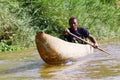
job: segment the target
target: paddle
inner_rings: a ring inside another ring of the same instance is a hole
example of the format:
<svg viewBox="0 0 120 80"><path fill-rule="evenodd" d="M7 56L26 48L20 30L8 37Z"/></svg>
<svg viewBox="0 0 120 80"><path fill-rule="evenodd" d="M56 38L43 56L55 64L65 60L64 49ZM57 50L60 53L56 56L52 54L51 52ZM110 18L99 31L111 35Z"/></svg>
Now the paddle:
<svg viewBox="0 0 120 80"><path fill-rule="evenodd" d="M93 48L94 46L92 44L79 37L72 33L67 29L66 30L69 34L73 36L86 43L92 46ZM99 47L96 47L96 49L97 49L109 55L111 54L107 52Z"/></svg>

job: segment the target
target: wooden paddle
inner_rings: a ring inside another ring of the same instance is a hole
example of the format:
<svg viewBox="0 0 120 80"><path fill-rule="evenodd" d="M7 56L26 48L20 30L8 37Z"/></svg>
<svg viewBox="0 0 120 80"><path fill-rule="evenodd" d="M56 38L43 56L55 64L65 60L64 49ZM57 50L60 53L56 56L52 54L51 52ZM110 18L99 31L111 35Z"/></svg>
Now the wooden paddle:
<svg viewBox="0 0 120 80"><path fill-rule="evenodd" d="M94 47L95 46L90 43L79 37L72 33L67 29L66 30L69 34L73 36L86 43L90 45L94 48ZM98 47L95 48L97 49L109 55L111 54L102 49Z"/></svg>

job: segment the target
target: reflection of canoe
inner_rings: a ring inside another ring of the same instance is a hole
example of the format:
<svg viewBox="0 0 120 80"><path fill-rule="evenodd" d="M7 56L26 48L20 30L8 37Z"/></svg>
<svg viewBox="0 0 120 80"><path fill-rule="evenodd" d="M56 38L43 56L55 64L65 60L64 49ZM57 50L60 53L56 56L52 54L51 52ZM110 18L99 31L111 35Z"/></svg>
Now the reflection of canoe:
<svg viewBox="0 0 120 80"><path fill-rule="evenodd" d="M57 64L69 59L76 59L87 55L92 53L93 52L93 48L88 45L79 44L73 43L68 42L52 36L47 34L43 32L38 32L36 36L36 39L35 39L38 52L39 52L40 56L46 63L51 64Z"/></svg>

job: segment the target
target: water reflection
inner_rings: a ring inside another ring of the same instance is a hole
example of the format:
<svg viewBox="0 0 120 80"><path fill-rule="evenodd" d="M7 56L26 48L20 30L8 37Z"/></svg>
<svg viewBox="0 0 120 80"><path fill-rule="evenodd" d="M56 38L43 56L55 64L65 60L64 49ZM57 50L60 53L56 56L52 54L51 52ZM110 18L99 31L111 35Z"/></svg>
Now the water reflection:
<svg viewBox="0 0 120 80"><path fill-rule="evenodd" d="M32 62L21 62L23 63L19 62L19 64L17 63L9 63L9 65L3 65L7 68L3 70L0 70L0 75L9 74L10 73L11 74L19 72L23 72L28 70L37 69L35 68L40 68L41 65L39 61L40 60L36 60ZM11 68L11 66L12 66L12 67Z"/></svg>
<svg viewBox="0 0 120 80"><path fill-rule="evenodd" d="M56 73L61 71L67 67L69 65L64 64L60 65L52 65L44 64L39 70L40 77L43 78L51 78L57 75L56 74Z"/></svg>

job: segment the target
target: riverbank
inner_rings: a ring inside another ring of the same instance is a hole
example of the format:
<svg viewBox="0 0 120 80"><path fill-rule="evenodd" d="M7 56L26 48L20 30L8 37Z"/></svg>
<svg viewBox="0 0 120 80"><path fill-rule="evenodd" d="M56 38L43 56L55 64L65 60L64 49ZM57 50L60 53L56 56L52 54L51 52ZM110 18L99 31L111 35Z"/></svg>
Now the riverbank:
<svg viewBox="0 0 120 80"><path fill-rule="evenodd" d="M36 45L33 46L35 47L23 48L18 48L18 50L16 46L14 50L14 46L13 48L11 45L11 49L8 45L8 47L3 46L6 50L4 51L2 51L1 49L0 54L4 54L9 53L20 51L28 51L26 50L30 51L28 50L32 51L30 50L36 50ZM98 40L98 43L99 45L107 43L115 42L119 42L120 40L120 38L113 38L109 39L103 40ZM7 48L9 48L8 51L7 50ZM11 50L12 48L13 50Z"/></svg>
<svg viewBox="0 0 120 80"><path fill-rule="evenodd" d="M114 42L120 42L120 38L109 38L111 39L101 40L97 41L101 44L109 43Z"/></svg>
<svg viewBox="0 0 120 80"><path fill-rule="evenodd" d="M120 14L119 1L117 0L119 2L116 2L116 0L91 0L85 1L87 0L79 0L81 1L73 0L69 0L71 1L65 0L52 1L44 0L36 0L32 1L30 0L26 1L22 0L0 0L0 42L3 42L1 41L6 40L7 44L10 45L14 46L15 45L25 47L29 47L33 45L34 45L34 38L37 31L43 31L51 35L58 36L56 37L63 38L62 31L63 33L64 29L68 28L69 24L68 21L71 16L77 17L79 26L83 26L89 30L92 35L96 35L94 36L98 39L102 39L114 37L120 37L120 20L119 18Z"/></svg>

